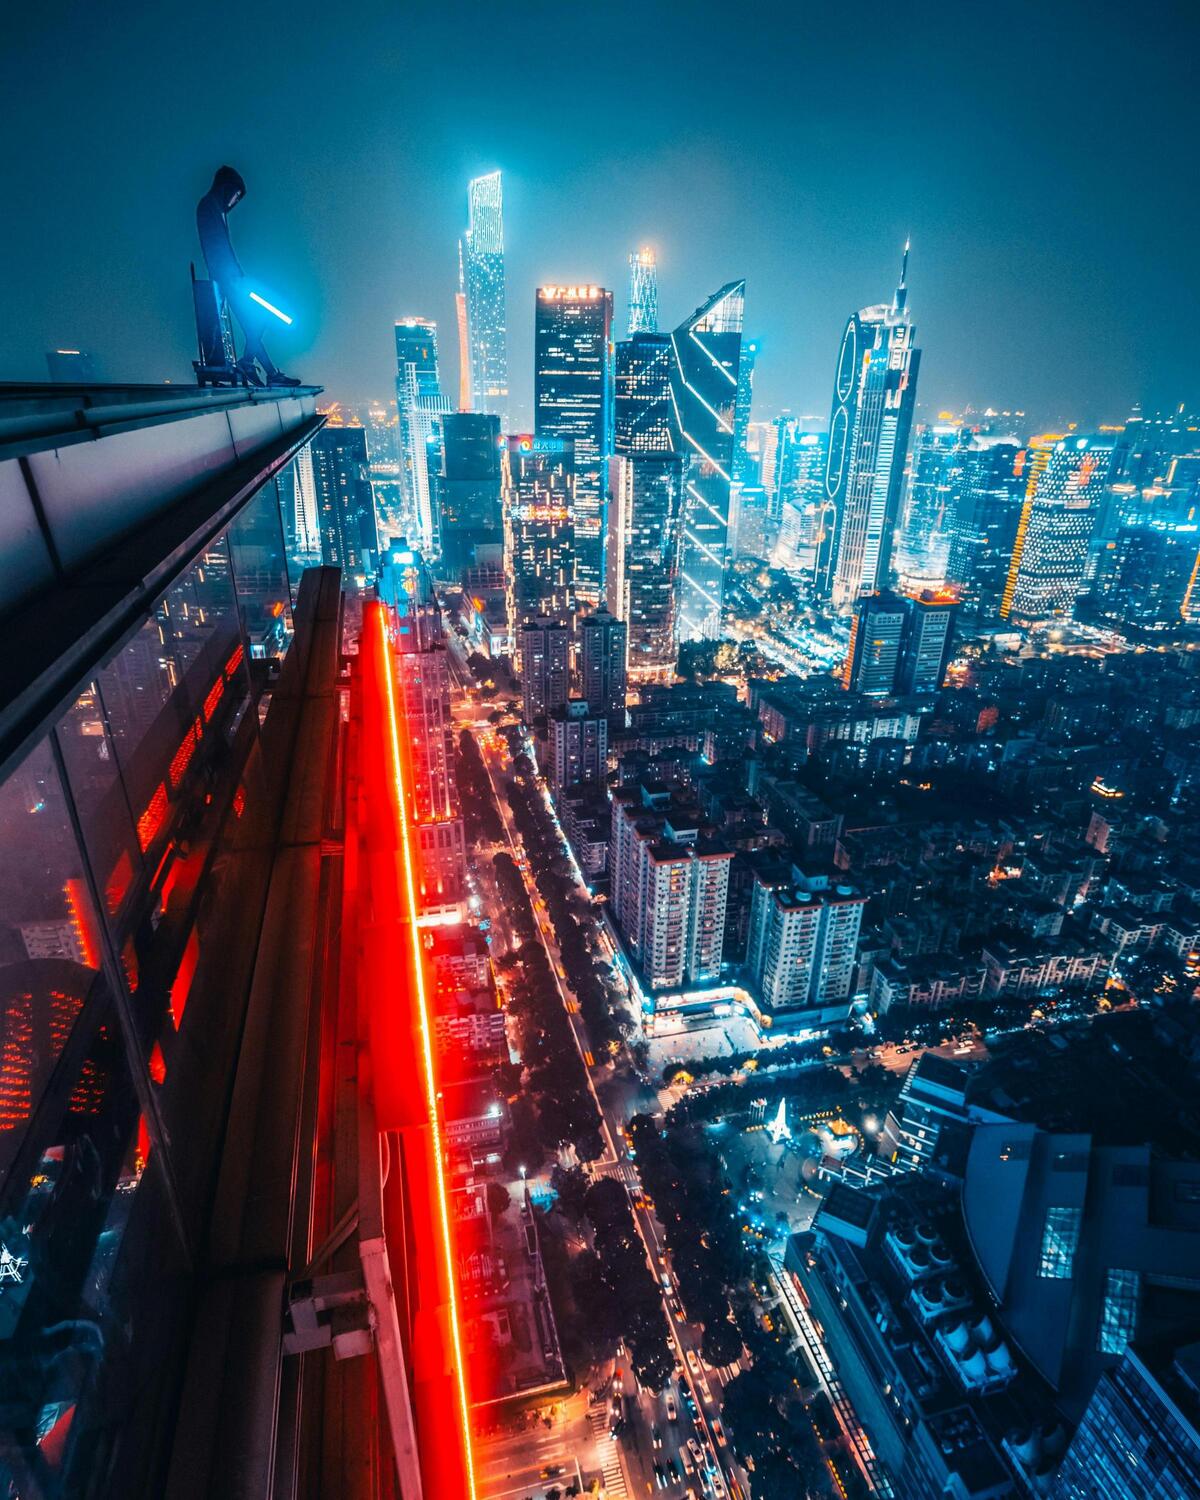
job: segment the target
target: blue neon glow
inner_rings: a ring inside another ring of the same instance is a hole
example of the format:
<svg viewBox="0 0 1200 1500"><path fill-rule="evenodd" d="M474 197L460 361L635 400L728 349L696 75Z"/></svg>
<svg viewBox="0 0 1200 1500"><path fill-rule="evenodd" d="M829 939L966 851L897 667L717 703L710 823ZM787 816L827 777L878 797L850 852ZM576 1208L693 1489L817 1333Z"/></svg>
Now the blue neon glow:
<svg viewBox="0 0 1200 1500"><path fill-rule="evenodd" d="M263 298L257 293L252 291L249 295L251 299L274 315L286 324L291 325L293 321L292 317L286 314Z"/></svg>

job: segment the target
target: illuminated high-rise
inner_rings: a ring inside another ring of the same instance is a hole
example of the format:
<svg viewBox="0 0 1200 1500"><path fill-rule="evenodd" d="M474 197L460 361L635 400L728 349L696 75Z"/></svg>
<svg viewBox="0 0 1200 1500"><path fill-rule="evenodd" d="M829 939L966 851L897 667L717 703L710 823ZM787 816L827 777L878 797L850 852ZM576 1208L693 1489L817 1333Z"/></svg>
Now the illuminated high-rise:
<svg viewBox="0 0 1200 1500"><path fill-rule="evenodd" d="M367 576L373 571L379 556L374 499L370 483L365 431L360 427L324 427L314 438L311 445L311 467L323 563L340 567L349 575Z"/></svg>
<svg viewBox="0 0 1200 1500"><path fill-rule="evenodd" d="M437 526L441 547L440 577L455 579L477 562L476 548L503 544L503 522L501 498L501 464L499 418L491 414L454 411L442 417L441 473L439 477Z"/></svg>
<svg viewBox="0 0 1200 1500"><path fill-rule="evenodd" d="M627 624L629 680L637 682L671 679L677 659L677 599L679 579L684 461L678 450L670 392L672 346L669 334L641 333L616 346L615 457L611 463L606 592L608 610Z"/></svg>
<svg viewBox="0 0 1200 1500"><path fill-rule="evenodd" d="M836 368L826 474L826 491L833 517L824 556L819 560L821 582L837 608L846 608L857 598L883 587L888 581L916 391L920 354L908 313L906 277L908 249L906 245L899 286L891 303L871 306L850 315L843 335Z"/></svg>
<svg viewBox="0 0 1200 1500"><path fill-rule="evenodd" d="M758 346L752 341L743 343L739 365L734 418L734 449L732 475L734 482L740 484L754 484L757 479L757 466L748 448L748 438L752 404L753 376Z"/></svg>
<svg viewBox="0 0 1200 1500"><path fill-rule="evenodd" d="M993 619L998 616L1022 507L1025 450L1011 437L975 437L964 458L956 492L952 494L946 578L957 588L963 613L983 619Z"/></svg>
<svg viewBox="0 0 1200 1500"><path fill-rule="evenodd" d="M1031 440L1023 465L1025 491L1000 612L1001 618L1025 625L1070 615L1083 583L1090 540L1106 485L1112 456L1112 439L1062 438L1046 435Z"/></svg>
<svg viewBox="0 0 1200 1500"><path fill-rule="evenodd" d="M582 618L578 624L581 697L586 701L590 714L606 717L614 727L624 727L626 702L626 662L627 634L625 622L602 608Z"/></svg>
<svg viewBox="0 0 1200 1500"><path fill-rule="evenodd" d="M574 585L581 603L600 604L604 585L604 535L606 520L607 457L612 453L612 293L596 285L542 285L536 295L534 393L535 438L571 441L574 454L574 507L573 511Z"/></svg>
<svg viewBox="0 0 1200 1500"><path fill-rule="evenodd" d="M575 481L572 443L569 439L539 438L527 434L509 436L501 450L501 473L510 633L515 640L523 620L542 615L569 627L573 618L575 597L572 580L574 527L573 522Z"/></svg>
<svg viewBox="0 0 1200 1500"><path fill-rule="evenodd" d="M971 434L958 423L939 422L919 426L914 439L895 552L895 569L902 585L909 588L940 584L945 581L956 495L960 492L971 443Z"/></svg>
<svg viewBox="0 0 1200 1500"><path fill-rule="evenodd" d="M503 217L501 172L497 171L471 180L468 193L468 225L459 247L460 287L458 306L469 362L465 377L460 371L460 398L467 396L472 410L498 415L503 431L508 425L508 395Z"/></svg>
<svg viewBox="0 0 1200 1500"><path fill-rule="evenodd" d="M408 763L411 769L411 805L419 853L417 898L422 915L456 916L464 893L466 862L465 839L456 779L445 631L429 568L418 551L401 539L393 541L384 555L376 590L389 609L397 659L398 686L408 737Z"/></svg>
<svg viewBox="0 0 1200 1500"><path fill-rule="evenodd" d="M656 259L654 251L647 246L629 255L629 284L628 337L644 332L656 332L658 327L658 293Z"/></svg>
<svg viewBox="0 0 1200 1500"><path fill-rule="evenodd" d="M438 417L450 408L440 389L436 323L422 318L408 318L395 324L398 428L402 505L424 552L433 549L436 538L433 488L440 466Z"/></svg>
<svg viewBox="0 0 1200 1500"><path fill-rule="evenodd" d="M744 279L728 283L711 296L672 334L671 396L680 449L686 461L684 528L679 599L680 639L716 638L720 629L729 532L735 424L744 310Z"/></svg>

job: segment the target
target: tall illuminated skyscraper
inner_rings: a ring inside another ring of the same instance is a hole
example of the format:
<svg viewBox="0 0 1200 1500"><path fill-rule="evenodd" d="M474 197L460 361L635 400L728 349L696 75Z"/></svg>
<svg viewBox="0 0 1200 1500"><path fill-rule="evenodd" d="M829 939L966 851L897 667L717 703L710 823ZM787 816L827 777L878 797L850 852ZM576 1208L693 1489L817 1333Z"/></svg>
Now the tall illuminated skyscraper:
<svg viewBox="0 0 1200 1500"><path fill-rule="evenodd" d="M310 448L322 561L327 565L338 566L351 575L370 575L378 560L378 541L374 499L370 483L365 430L360 427L326 427L313 436Z"/></svg>
<svg viewBox="0 0 1200 1500"><path fill-rule="evenodd" d="M439 415L449 410L449 404L440 391L436 324L426 319L412 318L396 322L398 438L402 502L425 553L433 549L436 538L431 476L437 477L441 457L430 451L437 439L436 422Z"/></svg>
<svg viewBox="0 0 1200 1500"><path fill-rule="evenodd" d="M459 915L466 875L465 839L456 779L450 704L450 683L444 627L429 569L418 551L400 539L392 541L382 561L376 590L391 613L397 659L397 678L408 737L408 762L412 777L411 796L419 854L417 896L423 914Z"/></svg>
<svg viewBox="0 0 1200 1500"><path fill-rule="evenodd" d="M908 313L906 279L908 248L906 244L899 285L891 303L869 307L851 315L844 331L836 369L825 486L833 515L833 526L819 571L837 609L887 584L916 393L920 354Z"/></svg>
<svg viewBox="0 0 1200 1500"><path fill-rule="evenodd" d="M958 423L941 422L919 426L914 439L902 515L895 551L895 567L901 584L911 589L945 582L956 496L960 493L971 443L971 434Z"/></svg>
<svg viewBox="0 0 1200 1500"><path fill-rule="evenodd" d="M562 625L571 626L574 612L574 592L572 582L573 551L574 475L573 446L570 439L538 438L526 434L509 436L501 450L501 465L510 633L516 641L522 623L533 616L545 616Z"/></svg>
<svg viewBox="0 0 1200 1500"><path fill-rule="evenodd" d="M501 173L497 171L470 181L468 196L468 227L459 245L459 315L465 338L469 364L466 378L460 371L460 398L466 395L472 410L499 415L502 432L508 426L508 394L502 190ZM460 330L460 350L464 341Z"/></svg>
<svg viewBox="0 0 1200 1500"><path fill-rule="evenodd" d="M677 660L677 611L685 460L678 450L670 390L672 347L670 335L645 332L617 345L615 393L615 457L611 463L606 592L608 610L627 624L628 670L632 682L671 680Z"/></svg>
<svg viewBox="0 0 1200 1500"><path fill-rule="evenodd" d="M1024 465L1026 487L1000 613L1003 619L1026 625L1070 614L1083 583L1089 544L1107 483L1112 454L1112 440L1045 436L1031 441Z"/></svg>
<svg viewBox="0 0 1200 1500"><path fill-rule="evenodd" d="M540 286L536 299L534 403L536 439L571 440L574 453L574 584L580 603L598 605L603 598L607 460L612 451L612 292L594 285Z"/></svg>
<svg viewBox="0 0 1200 1500"><path fill-rule="evenodd" d="M629 290L628 333L629 337L642 332L656 332L658 327L658 296L656 259L654 251L647 246L629 255Z"/></svg>
<svg viewBox="0 0 1200 1500"><path fill-rule="evenodd" d="M753 376L758 345L751 341L742 344L735 405L734 430L734 451L732 475L735 483L754 485L757 481L757 467L748 447L748 435L751 416Z"/></svg>
<svg viewBox="0 0 1200 1500"><path fill-rule="evenodd" d="M736 280L713 294L672 334L671 399L680 448L687 462L684 530L679 609L681 639L716 638L720 629L730 516L734 437L744 311L744 280Z"/></svg>

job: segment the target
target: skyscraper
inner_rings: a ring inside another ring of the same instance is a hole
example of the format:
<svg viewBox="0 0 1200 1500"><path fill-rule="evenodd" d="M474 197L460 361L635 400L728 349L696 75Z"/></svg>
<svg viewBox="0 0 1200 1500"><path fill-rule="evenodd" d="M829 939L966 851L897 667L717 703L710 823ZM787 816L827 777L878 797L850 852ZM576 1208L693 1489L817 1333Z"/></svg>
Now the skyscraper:
<svg viewBox="0 0 1200 1500"><path fill-rule="evenodd" d="M372 573L378 558L378 542L373 493L369 480L365 430L359 427L324 427L311 442L311 460L322 560L327 565L342 567L347 573L365 575Z"/></svg>
<svg viewBox="0 0 1200 1500"><path fill-rule="evenodd" d="M627 634L625 622L603 608L579 620L580 666L581 695L592 715L604 715L615 727L624 727L626 699L626 648Z"/></svg>
<svg viewBox="0 0 1200 1500"><path fill-rule="evenodd" d="M517 632L518 664L522 684L524 720L529 725L553 710L565 706L569 697L570 663L570 631L568 625L544 615L525 620Z"/></svg>
<svg viewBox="0 0 1200 1500"><path fill-rule="evenodd" d="M395 323L397 370L397 410L403 505L425 552L431 551L436 540L436 520L431 493L441 463L435 448L437 417L450 409L440 390L436 323L413 317Z"/></svg>
<svg viewBox="0 0 1200 1500"><path fill-rule="evenodd" d="M744 279L727 284L709 298L672 334L671 399L682 452L687 461L679 612L681 639L714 638L719 634L728 543L735 422L744 310Z"/></svg>
<svg viewBox="0 0 1200 1500"><path fill-rule="evenodd" d="M501 452L505 542L505 559L509 596L509 628L514 637L523 620L544 614L568 627L572 621L575 597L572 583L574 486L573 445L570 440L516 435L507 438Z"/></svg>
<svg viewBox="0 0 1200 1500"><path fill-rule="evenodd" d="M607 458L612 451L612 293L596 285L540 286L536 299L534 401L536 438L573 441L575 482L573 511L574 585L581 603L600 603L603 591Z"/></svg>
<svg viewBox="0 0 1200 1500"><path fill-rule="evenodd" d="M1112 454L1111 440L1045 436L1031 440L1023 467L1026 487L1000 613L1002 618L1026 625L1070 614L1082 586L1091 536L1107 481Z"/></svg>
<svg viewBox="0 0 1200 1500"><path fill-rule="evenodd" d="M1171 1500L1200 1493L1200 1343L1173 1345L1169 1342L1127 1346L1118 1365L1101 1376L1048 1493L1056 1500ZM1137 1301L1139 1273L1107 1268L1105 1282Z"/></svg>
<svg viewBox="0 0 1200 1500"><path fill-rule="evenodd" d="M629 953L651 992L713 982L720 978L731 849L708 837L698 810L673 802L669 791L658 783L649 783L618 790L613 797L610 863L612 905Z"/></svg>
<svg viewBox="0 0 1200 1500"><path fill-rule="evenodd" d="M384 557L376 590L391 613L397 659L399 689L408 737L408 763L411 770L411 801L419 852L417 900L422 914L454 915L463 899L466 862L464 832L456 783L447 655L443 624L430 572L420 553L401 539L391 543Z"/></svg>
<svg viewBox="0 0 1200 1500"><path fill-rule="evenodd" d="M602 788L607 772L607 749L608 719L602 714L594 713L586 702L574 699L549 710L547 717L547 737L546 766L556 803L568 788L582 784Z"/></svg>
<svg viewBox="0 0 1200 1500"><path fill-rule="evenodd" d="M672 348L669 334L640 333L616 346L615 457L611 465L606 596L609 611L627 624L629 674L632 681L652 681L672 676L677 658L677 599L680 559L684 461L677 448L670 391Z"/></svg>
<svg viewBox="0 0 1200 1500"><path fill-rule="evenodd" d="M946 569L947 579L958 589L961 607L966 614L985 619L998 617L1022 506L1024 451L1014 439L976 436L965 456L957 480L957 492L951 496L950 539Z"/></svg>
<svg viewBox="0 0 1200 1500"><path fill-rule="evenodd" d="M858 937L866 898L844 884L831 888L824 878L808 880L794 867L782 878L755 878L752 892L747 963L763 1004L770 1012L846 1010L853 982Z"/></svg>
<svg viewBox="0 0 1200 1500"><path fill-rule="evenodd" d="M475 548L482 545L502 545L504 533L501 497L501 441L498 415L472 412L452 412L442 417L442 467L438 491L439 512L438 526L441 548L439 576L454 579L476 562Z"/></svg>
<svg viewBox="0 0 1200 1500"><path fill-rule="evenodd" d="M919 694L936 692L943 686L952 652L958 602L952 589L942 588L925 590L906 599L908 617L896 685L899 694Z"/></svg>
<svg viewBox="0 0 1200 1500"><path fill-rule="evenodd" d="M742 346L739 364L734 419L734 447L732 476L735 483L752 485L757 479L757 467L748 447L748 437L752 406L753 375L758 346L753 342L745 342Z"/></svg>
<svg viewBox="0 0 1200 1500"><path fill-rule="evenodd" d="M907 602L891 591L882 591L857 602L852 620L848 651L843 670L843 685L847 690L886 698L894 693L907 620Z"/></svg>
<svg viewBox="0 0 1200 1500"><path fill-rule="evenodd" d="M465 330L469 364L469 401L471 409L499 416L502 431L508 426L508 389L506 335L506 306L501 172L497 171L470 181L468 195L468 227L459 246L460 289L460 314ZM460 394L468 394L467 383L460 372Z"/></svg>
<svg viewBox="0 0 1200 1500"><path fill-rule="evenodd" d="M972 435L958 423L941 422L919 426L913 442L907 486L895 552L895 568L902 586L912 589L945 582L956 495L960 492Z"/></svg>
<svg viewBox="0 0 1200 1500"><path fill-rule="evenodd" d="M658 327L658 297L656 259L654 251L647 246L629 255L629 286L628 337L643 332L656 332Z"/></svg>
<svg viewBox="0 0 1200 1500"><path fill-rule="evenodd" d="M826 491L833 513L833 526L818 569L837 609L887 584L916 391L920 354L908 313L906 278L908 248L906 244L899 285L891 304L874 305L851 315L844 331L836 368L826 473Z"/></svg>

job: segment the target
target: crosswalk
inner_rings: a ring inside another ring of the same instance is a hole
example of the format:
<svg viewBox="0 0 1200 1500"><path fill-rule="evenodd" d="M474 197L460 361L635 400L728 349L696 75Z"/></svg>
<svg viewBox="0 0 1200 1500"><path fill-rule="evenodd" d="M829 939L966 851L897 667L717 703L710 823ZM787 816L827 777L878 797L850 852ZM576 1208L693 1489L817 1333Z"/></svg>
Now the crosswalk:
<svg viewBox="0 0 1200 1500"><path fill-rule="evenodd" d="M629 1494L623 1470L620 1463L617 1444L610 1431L610 1420L607 1403L590 1407L588 1415L590 1427L596 1444L596 1451L600 1461L604 1495L622 1500L626 1500Z"/></svg>

